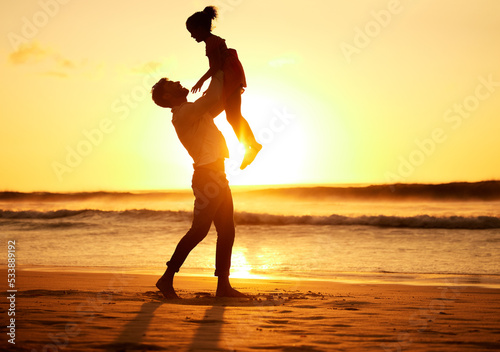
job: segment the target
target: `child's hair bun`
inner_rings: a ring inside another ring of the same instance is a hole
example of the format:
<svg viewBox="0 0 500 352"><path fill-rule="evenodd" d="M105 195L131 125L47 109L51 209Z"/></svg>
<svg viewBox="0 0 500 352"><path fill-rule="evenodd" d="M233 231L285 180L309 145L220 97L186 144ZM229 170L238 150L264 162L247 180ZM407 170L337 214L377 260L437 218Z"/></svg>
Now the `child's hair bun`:
<svg viewBox="0 0 500 352"><path fill-rule="evenodd" d="M204 10L195 13L187 19L186 24L187 27L190 28L200 27L209 31L213 30L212 29L212 22L217 16L217 9L213 6L207 6Z"/></svg>
<svg viewBox="0 0 500 352"><path fill-rule="evenodd" d="M203 14L204 13L209 16L211 20L215 19L217 16L217 11L215 7L213 6L208 6L203 10Z"/></svg>

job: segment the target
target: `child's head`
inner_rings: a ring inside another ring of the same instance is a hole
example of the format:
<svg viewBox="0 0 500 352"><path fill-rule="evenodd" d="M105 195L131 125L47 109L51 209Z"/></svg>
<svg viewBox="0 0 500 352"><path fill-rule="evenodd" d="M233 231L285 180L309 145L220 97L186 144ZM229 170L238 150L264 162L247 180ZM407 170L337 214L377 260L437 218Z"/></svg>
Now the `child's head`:
<svg viewBox="0 0 500 352"><path fill-rule="evenodd" d="M188 30L192 35L193 38L199 42L205 38L210 33L212 29L212 22L217 16L217 9L213 6L207 6L203 11L197 12L188 18L186 22L186 26Z"/></svg>
<svg viewBox="0 0 500 352"><path fill-rule="evenodd" d="M178 81L176 82L171 81L167 78L161 78L152 88L152 99L158 106L166 108L172 108L184 102L189 92L189 90L183 87Z"/></svg>

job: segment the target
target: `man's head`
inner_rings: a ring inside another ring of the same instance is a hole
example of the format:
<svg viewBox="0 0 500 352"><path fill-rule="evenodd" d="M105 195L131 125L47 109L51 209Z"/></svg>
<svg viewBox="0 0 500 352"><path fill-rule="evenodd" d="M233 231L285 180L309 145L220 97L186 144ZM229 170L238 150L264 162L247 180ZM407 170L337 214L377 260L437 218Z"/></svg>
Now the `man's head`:
<svg viewBox="0 0 500 352"><path fill-rule="evenodd" d="M158 106L166 108L172 108L181 104L187 101L186 98L189 92L189 90L183 87L178 81L174 82L169 80L166 78L162 78L152 87L152 99Z"/></svg>

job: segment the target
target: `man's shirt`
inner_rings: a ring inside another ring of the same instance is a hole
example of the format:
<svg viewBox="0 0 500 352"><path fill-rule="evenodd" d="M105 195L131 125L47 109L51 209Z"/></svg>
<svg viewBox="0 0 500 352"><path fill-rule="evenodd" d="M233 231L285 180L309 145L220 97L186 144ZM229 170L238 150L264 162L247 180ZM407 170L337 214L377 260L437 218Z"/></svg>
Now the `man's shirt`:
<svg viewBox="0 0 500 352"><path fill-rule="evenodd" d="M201 97L194 102L186 102L172 109L172 121L179 139L194 161L194 167L197 167L215 162L221 159L229 158L229 154L225 139L214 123L214 119L223 109L221 101L221 97L223 84L223 73L220 71L212 77L210 85L205 95Z"/></svg>

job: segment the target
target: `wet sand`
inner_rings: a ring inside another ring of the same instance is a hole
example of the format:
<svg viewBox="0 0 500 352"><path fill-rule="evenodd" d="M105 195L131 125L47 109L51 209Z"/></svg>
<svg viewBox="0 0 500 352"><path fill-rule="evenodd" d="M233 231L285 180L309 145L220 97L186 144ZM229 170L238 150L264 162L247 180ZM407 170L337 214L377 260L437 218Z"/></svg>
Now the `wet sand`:
<svg viewBox="0 0 500 352"><path fill-rule="evenodd" d="M150 275L27 271L18 269L16 274L15 313L15 345L9 344L9 335L3 334L0 346L22 351L309 351L471 351L500 350L500 290L473 286L417 286L398 284L346 283L329 281L232 279L233 286L243 292L253 295L253 299L215 299L216 278L177 276L174 283L181 300L164 300L154 285L158 277ZM3 296L0 306L3 326L10 324L8 294L4 283ZM7 279L7 271L1 270L1 275Z"/></svg>

